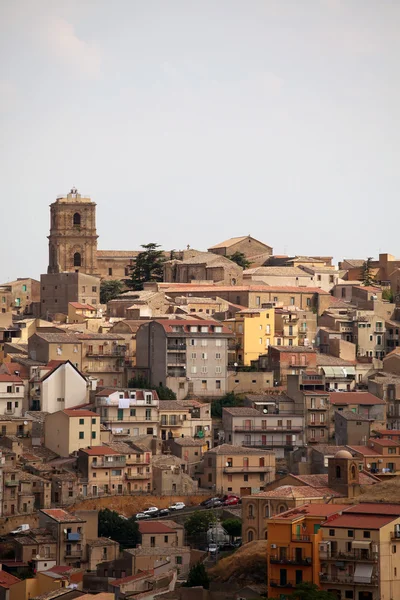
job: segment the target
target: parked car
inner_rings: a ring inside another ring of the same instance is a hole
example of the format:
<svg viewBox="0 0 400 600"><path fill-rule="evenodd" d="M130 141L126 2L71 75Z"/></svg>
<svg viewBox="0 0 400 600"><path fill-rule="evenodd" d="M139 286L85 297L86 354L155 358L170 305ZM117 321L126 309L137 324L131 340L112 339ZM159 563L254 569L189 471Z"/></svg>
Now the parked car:
<svg viewBox="0 0 400 600"><path fill-rule="evenodd" d="M166 509L160 509L156 515L158 517L162 517L169 516L170 514L170 510L165 508Z"/></svg>
<svg viewBox="0 0 400 600"><path fill-rule="evenodd" d="M10 532L12 535L16 535L21 533L28 532L30 529L30 525L28 524L22 524L14 530Z"/></svg>
<svg viewBox="0 0 400 600"><path fill-rule="evenodd" d="M237 538L232 542L232 546L236 547L237 548L241 546L242 544L242 538L240 537L238 538Z"/></svg>
<svg viewBox="0 0 400 600"><path fill-rule="evenodd" d="M231 506L238 505L240 500L238 497L229 497L231 498L227 498L223 503L224 506Z"/></svg>
<svg viewBox="0 0 400 600"><path fill-rule="evenodd" d="M185 508L187 506L182 502L177 502L169 506L169 510L181 510Z"/></svg>
<svg viewBox="0 0 400 600"><path fill-rule="evenodd" d="M151 518L150 514L147 514L143 512L142 512L135 514L135 519L138 520L147 519Z"/></svg>
<svg viewBox="0 0 400 600"><path fill-rule="evenodd" d="M159 509L156 507L154 505L143 510L143 513L146 514L150 515L155 516L156 513L158 513Z"/></svg>
<svg viewBox="0 0 400 600"><path fill-rule="evenodd" d="M211 500L206 506L207 509L216 508L222 506L223 506L223 504L220 498L215 498Z"/></svg>
<svg viewBox="0 0 400 600"><path fill-rule="evenodd" d="M238 498L239 500L239 496L235 494L228 494L224 495L221 499L224 503L227 499L232 498Z"/></svg>
<svg viewBox="0 0 400 600"><path fill-rule="evenodd" d="M211 555L215 555L217 554L219 549L218 544L214 543L210 543L208 547L208 551Z"/></svg>
<svg viewBox="0 0 400 600"><path fill-rule="evenodd" d="M208 505L214 501L220 501L220 498L218 497L211 497L206 500L205 500L199 505L201 506L208 507Z"/></svg>

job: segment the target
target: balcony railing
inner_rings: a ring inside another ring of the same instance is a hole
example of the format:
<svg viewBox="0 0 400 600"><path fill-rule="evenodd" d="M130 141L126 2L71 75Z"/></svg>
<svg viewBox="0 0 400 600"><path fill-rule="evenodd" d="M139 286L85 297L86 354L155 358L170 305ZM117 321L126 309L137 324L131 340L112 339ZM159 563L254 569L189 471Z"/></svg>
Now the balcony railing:
<svg viewBox="0 0 400 600"><path fill-rule="evenodd" d="M111 460L113 461L107 461L103 462L103 461L96 462L92 462L91 466L93 467L91 468L122 468L126 466L126 461L124 455L123 460L119 461Z"/></svg>
<svg viewBox="0 0 400 600"><path fill-rule="evenodd" d="M300 426L268 426L243 425L239 426L235 426L234 429L235 432L253 432L251 431L258 432L288 432L299 433L304 429Z"/></svg>
<svg viewBox="0 0 400 600"><path fill-rule="evenodd" d="M151 478L151 473L140 473L128 474L129 473L125 474L125 478L128 480L142 480Z"/></svg>
<svg viewBox="0 0 400 600"><path fill-rule="evenodd" d="M310 421L306 424L311 427L326 427L329 425L326 422Z"/></svg>
<svg viewBox="0 0 400 600"><path fill-rule="evenodd" d="M15 487L19 485L19 481L15 480L5 480L5 486L10 487Z"/></svg>
<svg viewBox="0 0 400 600"><path fill-rule="evenodd" d="M378 562L378 552L363 551L359 549L355 549L348 552L335 551L327 552L320 552L320 557L321 561L328 561L332 560L337 561L348 561L371 562Z"/></svg>
<svg viewBox="0 0 400 600"><path fill-rule="evenodd" d="M290 450L294 449L294 442L289 443L285 440L272 440L268 441L258 440L251 440L249 441L243 441L241 445L244 447L254 447L264 449L268 449L276 447L283 448Z"/></svg>
<svg viewBox="0 0 400 600"><path fill-rule="evenodd" d="M378 576L364 577L352 575L341 575L325 574L324 572L320 579L321 583L332 583L344 585L352 585L356 586L359 585L363 585L378 586Z"/></svg>
<svg viewBox="0 0 400 600"><path fill-rule="evenodd" d="M102 358L100 357L109 357L124 358L126 355L126 350L125 346L120 349L110 350L103 349L103 350L90 350L85 354L87 355L85 356L97 358L96 357Z"/></svg>
<svg viewBox="0 0 400 600"><path fill-rule="evenodd" d="M72 550L66 549L65 552L65 556L66 558L71 557L71 558L78 557L82 557L83 552L82 548L81 550Z"/></svg>
<svg viewBox="0 0 400 600"><path fill-rule="evenodd" d="M167 345L167 349L168 351L172 351L185 352L187 348L186 343L173 344L169 343Z"/></svg>
<svg viewBox="0 0 400 600"><path fill-rule="evenodd" d="M297 565L310 566L312 565L312 561L311 557L301 558L292 557L292 558L286 557L288 558L282 558L277 555L271 555L270 558L270 563L273 564L278 564Z"/></svg>
<svg viewBox="0 0 400 600"><path fill-rule="evenodd" d="M287 580L271 579L270 582L270 586L273 587L288 588L292 588L296 585L295 581Z"/></svg>
<svg viewBox="0 0 400 600"><path fill-rule="evenodd" d="M310 535L304 535L300 534L298 535L292 535L292 542L309 542L310 540Z"/></svg>

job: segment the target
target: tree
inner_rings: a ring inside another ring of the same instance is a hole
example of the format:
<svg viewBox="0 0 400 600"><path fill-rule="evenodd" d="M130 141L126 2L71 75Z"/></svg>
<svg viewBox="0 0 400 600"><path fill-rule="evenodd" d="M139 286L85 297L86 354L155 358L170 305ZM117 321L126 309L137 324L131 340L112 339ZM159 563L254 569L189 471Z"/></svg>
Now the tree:
<svg viewBox="0 0 400 600"><path fill-rule="evenodd" d="M119 280L111 280L107 281L102 281L100 287L100 300L101 304L107 304L111 300L115 298L121 294L124 288L123 282Z"/></svg>
<svg viewBox="0 0 400 600"><path fill-rule="evenodd" d="M164 251L158 250L160 246L155 243L150 243L141 246L144 250L135 257L133 266L131 268L131 279L126 282L129 287L135 290L142 290L144 282L155 281L163 281L163 265L165 261Z"/></svg>
<svg viewBox="0 0 400 600"><path fill-rule="evenodd" d="M244 400L233 392L229 392L222 397L212 402L211 407L211 417L222 418L222 411L223 407L244 406Z"/></svg>
<svg viewBox="0 0 400 600"><path fill-rule="evenodd" d="M185 584L182 585L185 587L202 587L205 589L209 589L209 584L210 584L208 575L206 570L204 564L199 562L192 566L189 572L187 580Z"/></svg>
<svg viewBox="0 0 400 600"><path fill-rule="evenodd" d="M248 269L250 267L251 263L252 262L248 261L244 253L237 251L232 254L232 255L226 257L229 259L234 262L240 266L244 269Z"/></svg>
<svg viewBox="0 0 400 600"><path fill-rule="evenodd" d="M212 525L216 522L216 518L213 512L205 511L195 511L186 520L184 524L185 529L188 536L197 536L206 533Z"/></svg>
<svg viewBox="0 0 400 600"><path fill-rule="evenodd" d="M103 509L99 511L98 528L98 533L99 537L108 537L119 543L123 548L135 547L140 540L138 525L134 518L124 519L116 512L108 509Z"/></svg>
<svg viewBox="0 0 400 600"><path fill-rule="evenodd" d="M386 289L382 291L382 299L387 301L391 303L394 301L394 295L393 291L389 289Z"/></svg>
<svg viewBox="0 0 400 600"><path fill-rule="evenodd" d="M241 536L241 534L242 524L240 519L228 519L224 521L221 524L223 528L227 533L230 537L237 537Z"/></svg>
<svg viewBox="0 0 400 600"><path fill-rule="evenodd" d="M372 257L368 257L366 261L363 263L362 272L362 282L364 286L370 286L375 282L374 277L372 273Z"/></svg>
<svg viewBox="0 0 400 600"><path fill-rule="evenodd" d="M161 385L159 386L152 386L145 377L139 374L133 378L128 381L128 387L135 389L151 389L156 391L159 399L162 400L176 400L176 395L174 391L166 386Z"/></svg>
<svg viewBox="0 0 400 600"><path fill-rule="evenodd" d="M287 595L288 600L336 600L337 597L329 592L322 590L315 584L309 582L305 582L297 585L294 592L288 596Z"/></svg>

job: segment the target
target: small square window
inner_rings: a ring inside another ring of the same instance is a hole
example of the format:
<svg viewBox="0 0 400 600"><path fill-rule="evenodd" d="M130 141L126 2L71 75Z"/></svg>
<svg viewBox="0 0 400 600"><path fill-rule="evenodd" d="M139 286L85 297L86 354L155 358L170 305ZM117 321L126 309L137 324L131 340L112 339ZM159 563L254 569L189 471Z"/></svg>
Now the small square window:
<svg viewBox="0 0 400 600"><path fill-rule="evenodd" d="M80 431L82 432L79 432L79 439L84 439L84 432Z"/></svg>
<svg viewBox="0 0 400 600"><path fill-rule="evenodd" d="M354 537L354 530L348 530L348 537Z"/></svg>
<svg viewBox="0 0 400 600"><path fill-rule="evenodd" d="M369 531L363 531L363 537L366 538L370 538L371 536L371 532Z"/></svg>
<svg viewBox="0 0 400 600"><path fill-rule="evenodd" d="M79 420L79 425L83 425L84 424L84 420L85 419L81 418Z"/></svg>
<svg viewBox="0 0 400 600"><path fill-rule="evenodd" d="M329 531L329 535L330 537L334 537L335 535L335 531L334 529L330 529Z"/></svg>

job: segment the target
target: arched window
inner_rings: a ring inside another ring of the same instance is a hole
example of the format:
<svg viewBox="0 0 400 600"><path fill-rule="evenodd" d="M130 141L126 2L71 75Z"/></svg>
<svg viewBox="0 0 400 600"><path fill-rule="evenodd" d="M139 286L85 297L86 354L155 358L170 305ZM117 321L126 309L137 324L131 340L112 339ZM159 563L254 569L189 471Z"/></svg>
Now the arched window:
<svg viewBox="0 0 400 600"><path fill-rule="evenodd" d="M278 507L278 514L285 512L288 510L286 505L283 504Z"/></svg>
<svg viewBox="0 0 400 600"><path fill-rule="evenodd" d="M80 225L81 223L81 215L78 213L74 213L73 218L73 225Z"/></svg>
<svg viewBox="0 0 400 600"><path fill-rule="evenodd" d="M269 518L270 516L270 508L269 504L266 504L265 507L265 518Z"/></svg>
<svg viewBox="0 0 400 600"><path fill-rule="evenodd" d="M75 267L79 267L82 265L81 254L78 252L77 251L74 255L73 259L74 265Z"/></svg>
<svg viewBox="0 0 400 600"><path fill-rule="evenodd" d="M351 474L353 479L357 478L356 477L356 467L353 465L352 464L351 470Z"/></svg>
<svg viewBox="0 0 400 600"><path fill-rule="evenodd" d="M339 479L341 478L341 468L340 466L336 466L336 478Z"/></svg>
<svg viewBox="0 0 400 600"><path fill-rule="evenodd" d="M252 530L249 530L248 533L247 537L247 541L249 542L253 541L254 538L254 534Z"/></svg>

